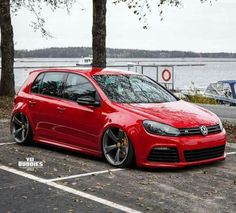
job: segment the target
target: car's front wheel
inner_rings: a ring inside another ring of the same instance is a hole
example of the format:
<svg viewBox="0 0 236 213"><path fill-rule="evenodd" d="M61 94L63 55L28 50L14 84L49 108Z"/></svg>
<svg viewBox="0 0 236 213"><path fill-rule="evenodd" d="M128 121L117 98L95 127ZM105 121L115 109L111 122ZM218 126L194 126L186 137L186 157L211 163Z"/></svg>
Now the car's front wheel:
<svg viewBox="0 0 236 213"><path fill-rule="evenodd" d="M118 128L110 128L108 129L107 129L103 137L102 143L102 147L104 155L106 159L112 166L121 167L121 168L130 166L134 161L135 155L134 157L134 152L133 147L125 132L122 130Z"/></svg>
<svg viewBox="0 0 236 213"><path fill-rule="evenodd" d="M12 117L11 122L11 132L14 139L16 143L24 145L27 145L31 143L32 141L32 132L31 127L29 123L29 121L27 117L24 113L20 112L16 112Z"/></svg>

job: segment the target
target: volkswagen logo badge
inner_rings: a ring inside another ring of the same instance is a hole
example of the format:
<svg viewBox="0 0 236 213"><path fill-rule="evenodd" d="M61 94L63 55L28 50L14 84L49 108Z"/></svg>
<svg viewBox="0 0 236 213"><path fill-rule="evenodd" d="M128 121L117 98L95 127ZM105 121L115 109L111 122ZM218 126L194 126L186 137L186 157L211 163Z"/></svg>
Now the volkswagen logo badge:
<svg viewBox="0 0 236 213"><path fill-rule="evenodd" d="M204 134L204 136L208 135L208 130L206 126L200 126L200 130L203 136Z"/></svg>

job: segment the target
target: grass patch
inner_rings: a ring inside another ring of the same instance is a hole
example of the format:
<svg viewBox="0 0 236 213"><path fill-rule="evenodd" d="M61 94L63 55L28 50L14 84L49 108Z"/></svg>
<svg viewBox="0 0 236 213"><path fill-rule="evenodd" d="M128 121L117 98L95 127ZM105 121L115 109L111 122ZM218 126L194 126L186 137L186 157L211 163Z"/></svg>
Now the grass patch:
<svg viewBox="0 0 236 213"><path fill-rule="evenodd" d="M184 98L184 100L192 103L208 104L216 105L219 104L216 100L212 98L206 97L199 95L194 95L192 96L186 96L186 98Z"/></svg>
<svg viewBox="0 0 236 213"><path fill-rule="evenodd" d="M11 112L13 104L13 99L12 97L0 96L0 119L5 119L5 118L9 119L10 117Z"/></svg>

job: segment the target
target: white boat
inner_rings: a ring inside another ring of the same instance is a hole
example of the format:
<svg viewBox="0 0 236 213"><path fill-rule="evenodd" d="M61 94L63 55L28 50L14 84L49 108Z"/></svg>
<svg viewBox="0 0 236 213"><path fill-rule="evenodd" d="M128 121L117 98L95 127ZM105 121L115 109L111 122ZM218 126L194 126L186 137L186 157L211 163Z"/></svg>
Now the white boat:
<svg viewBox="0 0 236 213"><path fill-rule="evenodd" d="M80 60L76 65L77 66L92 66L92 62L93 58L90 56L88 57L81 57Z"/></svg>

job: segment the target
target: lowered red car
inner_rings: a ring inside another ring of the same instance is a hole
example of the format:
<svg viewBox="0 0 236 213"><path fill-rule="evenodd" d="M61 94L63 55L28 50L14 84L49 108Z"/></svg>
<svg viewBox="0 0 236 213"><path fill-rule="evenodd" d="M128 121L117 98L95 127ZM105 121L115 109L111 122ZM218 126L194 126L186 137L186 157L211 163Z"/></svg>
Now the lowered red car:
<svg viewBox="0 0 236 213"><path fill-rule="evenodd" d="M37 70L30 73L29 77L20 90L15 98L11 121L11 132L16 142L20 144L29 144L33 141L61 147L97 156L104 156L111 165L119 167L126 167L135 162L137 166L154 167L180 167L197 164L201 164L225 159L226 133L219 118L211 112L198 106L180 100L160 85L146 76L135 73L123 71L114 71L107 69L90 68L85 70L71 69L57 69Z"/></svg>

